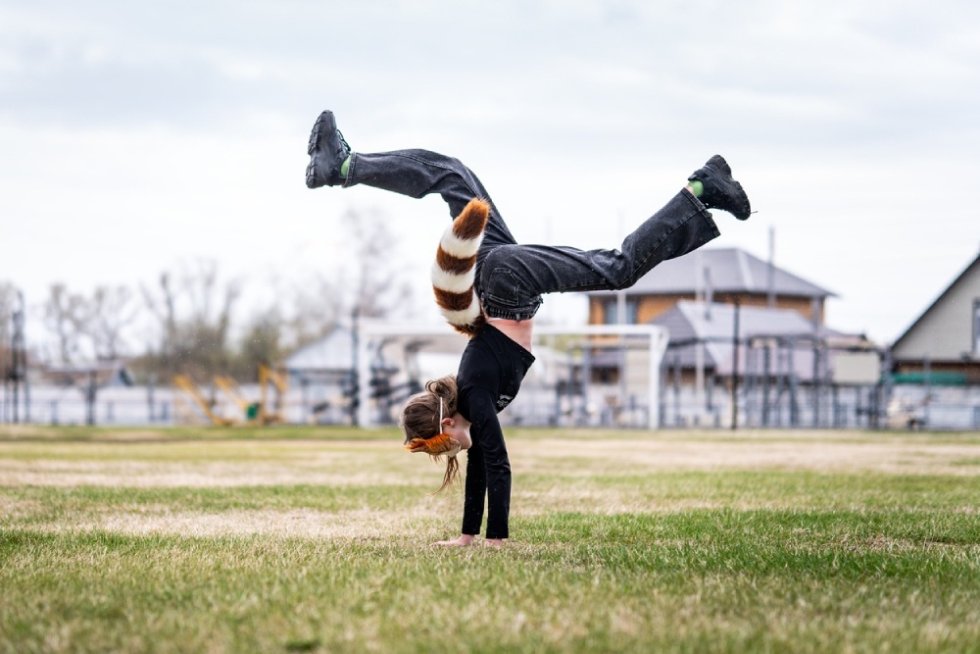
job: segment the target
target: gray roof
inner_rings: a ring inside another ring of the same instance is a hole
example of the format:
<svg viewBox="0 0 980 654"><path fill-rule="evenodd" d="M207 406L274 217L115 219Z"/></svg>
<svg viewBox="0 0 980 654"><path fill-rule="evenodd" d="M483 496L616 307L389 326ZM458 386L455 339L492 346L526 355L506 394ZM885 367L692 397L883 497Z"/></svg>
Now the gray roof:
<svg viewBox="0 0 980 654"><path fill-rule="evenodd" d="M679 301L676 306L655 319L652 323L667 328L670 333L670 344L677 346L696 339L704 341L705 365L722 375L731 375L732 369L734 320L735 306L726 304ZM813 337L815 325L794 310L744 306L739 309L739 335L741 340L753 337ZM802 344L793 357L793 368L800 379L812 378L812 353ZM695 347L675 347L665 355L665 364L678 357L683 368L695 366ZM862 337L849 335L820 325L817 331L818 337L844 341L860 342ZM740 370L745 370L745 347L740 347ZM710 305L710 313L706 310Z"/></svg>
<svg viewBox="0 0 980 654"><path fill-rule="evenodd" d="M739 248L701 249L681 257L663 262L643 277L632 287L625 291L627 295L664 294L694 294L698 285L698 263L708 271L708 277L713 292L764 294L768 292L769 276L769 263ZM773 283L775 294L781 296L798 296L822 299L836 294L779 267L774 265ZM604 295L614 293L614 291L597 291L588 295Z"/></svg>

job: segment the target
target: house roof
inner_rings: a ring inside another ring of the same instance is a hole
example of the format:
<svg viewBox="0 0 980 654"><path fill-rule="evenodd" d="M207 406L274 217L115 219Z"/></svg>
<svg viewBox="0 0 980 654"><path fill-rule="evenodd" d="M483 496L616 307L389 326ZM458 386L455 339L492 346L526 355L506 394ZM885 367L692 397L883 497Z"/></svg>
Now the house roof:
<svg viewBox="0 0 980 654"><path fill-rule="evenodd" d="M945 300L961 282L966 281L973 270L980 265L980 254L978 254L962 271L938 296L912 323L895 341L892 346L893 351L897 349L896 356L900 352L902 348L933 311L942 304Z"/></svg>
<svg viewBox="0 0 980 654"><path fill-rule="evenodd" d="M663 262L643 277L632 287L624 291L628 295L664 294L694 294L698 286L698 270L700 266L708 271L707 277L713 292L766 294L769 286L769 263L739 248L701 249L685 256ZM820 298L835 297L836 294L777 266L773 268L773 285L776 295ZM588 294L599 296L615 293L615 291L599 291Z"/></svg>
<svg viewBox="0 0 980 654"><path fill-rule="evenodd" d="M678 360L682 367L694 367L696 354L693 341L704 341L704 364L722 375L731 375L733 368L733 345L735 306L726 304L680 301L673 308L654 319L651 323L667 328L670 333L670 343L676 347L664 357L667 362ZM793 310L761 307L742 306L739 313L739 340L755 337L809 338L815 335L821 338L856 344L864 341L863 337L848 334L820 325L814 330L814 324ZM792 359L792 366L799 379L812 379L812 353L805 346L797 349ZM744 372L746 347L740 349L739 366ZM684 347L684 342L690 342L692 346Z"/></svg>

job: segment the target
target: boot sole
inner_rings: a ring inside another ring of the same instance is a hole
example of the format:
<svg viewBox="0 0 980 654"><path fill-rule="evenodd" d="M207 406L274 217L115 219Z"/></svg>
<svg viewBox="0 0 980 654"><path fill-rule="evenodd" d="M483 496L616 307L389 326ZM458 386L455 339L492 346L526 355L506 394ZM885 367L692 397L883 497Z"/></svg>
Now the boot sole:
<svg viewBox="0 0 980 654"><path fill-rule="evenodd" d="M307 154L312 156L313 152L320 146L320 139L323 134L336 130L336 123L332 112L328 110L324 110L318 117L313 127L309 138Z"/></svg>
<svg viewBox="0 0 980 654"><path fill-rule="evenodd" d="M751 214L751 205L746 193L738 181L733 180L733 185L736 190L737 188L737 199L738 208L737 212L733 211L732 214L739 220L747 220Z"/></svg>
<svg viewBox="0 0 980 654"><path fill-rule="evenodd" d="M328 185L329 180L317 181L315 159L314 154L320 146L323 135L328 134L336 130L336 123L333 113L328 110L324 110L317 118L311 131L309 139L307 153L312 158L306 169L306 184L308 188L313 189L323 186Z"/></svg>
<svg viewBox="0 0 980 654"><path fill-rule="evenodd" d="M727 195L732 204L727 203L723 206L716 207L732 214L735 218L741 221L747 220L751 213L751 205L746 193L739 182L732 177L731 167L722 156L716 154L707 161L704 167L713 170L719 180L724 180L724 184L732 191Z"/></svg>
<svg viewBox="0 0 980 654"><path fill-rule="evenodd" d="M736 206L730 209L730 213L739 220L743 221L748 219L751 213L751 205L746 193L739 182L732 177L731 167L721 155L713 155L706 165L724 173L734 192L732 199Z"/></svg>

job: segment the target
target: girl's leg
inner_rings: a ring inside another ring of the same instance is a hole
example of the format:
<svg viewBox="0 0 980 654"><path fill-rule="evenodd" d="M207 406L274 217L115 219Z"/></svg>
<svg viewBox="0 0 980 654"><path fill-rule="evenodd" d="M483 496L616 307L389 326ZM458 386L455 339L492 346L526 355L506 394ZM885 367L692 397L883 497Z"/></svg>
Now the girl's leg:
<svg viewBox="0 0 980 654"><path fill-rule="evenodd" d="M540 294L559 292L624 289L631 286L660 262L684 255L718 236L719 232L707 208L687 190L683 190L624 239L620 249L600 249L585 251L574 248L536 245L510 245L497 248L489 254L482 267L478 287L488 316L520 320L530 318L541 304Z"/></svg>
<svg viewBox="0 0 980 654"><path fill-rule="evenodd" d="M481 197L491 203L491 212L484 239L485 248L516 242L482 184L474 174L458 160L425 150L404 150L384 153L366 154L353 152L337 127L334 112L327 110L320 114L313 126L307 149L310 159L306 172L306 183L309 188L327 186L364 184L417 198L433 193L439 193L449 205L451 217L457 216L472 198ZM343 172L344 160L348 160L346 178Z"/></svg>
<svg viewBox="0 0 980 654"><path fill-rule="evenodd" d="M345 186L363 184L417 198L434 193L439 194L448 204L451 217L456 217L473 197L482 197L490 202L491 211L484 238L484 247L517 243L494 205L485 188L473 172L456 159L434 152L418 149L411 149L380 153L352 153Z"/></svg>

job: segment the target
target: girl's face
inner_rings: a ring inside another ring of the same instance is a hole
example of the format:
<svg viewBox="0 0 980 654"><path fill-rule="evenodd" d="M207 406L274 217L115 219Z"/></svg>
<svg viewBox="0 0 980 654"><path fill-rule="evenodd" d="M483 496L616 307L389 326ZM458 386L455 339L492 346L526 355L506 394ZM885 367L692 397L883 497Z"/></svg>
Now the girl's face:
<svg viewBox="0 0 980 654"><path fill-rule="evenodd" d="M470 433L470 422L464 418L461 414L457 413L452 416L442 419L442 426L443 432L447 433L460 444L462 450L468 450L472 445L472 439Z"/></svg>

